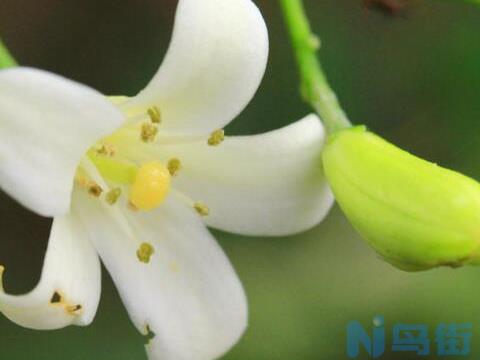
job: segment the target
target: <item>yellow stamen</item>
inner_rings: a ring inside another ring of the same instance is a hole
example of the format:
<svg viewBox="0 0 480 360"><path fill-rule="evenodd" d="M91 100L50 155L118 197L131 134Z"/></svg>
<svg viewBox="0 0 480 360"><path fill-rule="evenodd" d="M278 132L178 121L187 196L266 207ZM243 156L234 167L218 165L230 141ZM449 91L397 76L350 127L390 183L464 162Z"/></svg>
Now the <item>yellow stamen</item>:
<svg viewBox="0 0 480 360"><path fill-rule="evenodd" d="M80 187L84 188L88 188L90 182L88 179L82 172L78 171L77 172L75 176L75 181Z"/></svg>
<svg viewBox="0 0 480 360"><path fill-rule="evenodd" d="M155 139L158 132L158 127L151 123L144 123L141 128L141 137L142 141L147 142L153 142Z"/></svg>
<svg viewBox="0 0 480 360"><path fill-rule="evenodd" d="M224 130L217 130L211 134L209 139L208 140L208 144L211 146L217 146L221 144L224 140L225 138L225 134Z"/></svg>
<svg viewBox="0 0 480 360"><path fill-rule="evenodd" d="M209 215L210 211L210 209L205 204L201 202L198 202L194 204L194 208L200 216L205 217Z"/></svg>
<svg viewBox="0 0 480 360"><path fill-rule="evenodd" d="M153 246L151 244L147 243L142 243L138 249L136 254L139 261L145 263L149 263L152 255L154 254L155 250Z"/></svg>
<svg viewBox="0 0 480 360"><path fill-rule="evenodd" d="M93 196L96 197L100 197L103 191L103 189L96 183L92 181L88 184L88 193Z"/></svg>
<svg viewBox="0 0 480 360"><path fill-rule="evenodd" d="M55 291L50 301L51 304L55 304L63 302L63 300L62 296L59 292Z"/></svg>
<svg viewBox="0 0 480 360"><path fill-rule="evenodd" d="M65 311L69 314L71 315L75 315L79 313L82 309L82 306L78 304L76 305L69 305L65 307Z"/></svg>
<svg viewBox="0 0 480 360"><path fill-rule="evenodd" d="M63 294L59 291L54 291L54 292L50 300L50 305L63 307L64 311L69 315L74 316L79 315L83 309L83 306L77 303L78 304L73 304L68 302Z"/></svg>
<svg viewBox="0 0 480 360"><path fill-rule="evenodd" d="M100 144L96 149L97 154L110 157L114 156L116 151L114 146L109 144Z"/></svg>
<svg viewBox="0 0 480 360"><path fill-rule="evenodd" d="M158 107L154 106L154 107L149 108L147 112L149 116L152 123L157 124L161 123L161 115L160 111Z"/></svg>
<svg viewBox="0 0 480 360"><path fill-rule="evenodd" d="M120 188L114 188L107 193L105 199L108 204L113 205L117 202L121 195L122 191Z"/></svg>
<svg viewBox="0 0 480 360"><path fill-rule="evenodd" d="M158 162L150 162L141 166L138 170L134 181L130 188L129 201L134 207L140 210L151 210L159 206L165 199L170 189L170 182L171 176L169 170L162 164Z"/></svg>
<svg viewBox="0 0 480 360"><path fill-rule="evenodd" d="M130 200L127 205L127 207L130 211L135 212L137 212L139 210Z"/></svg>
<svg viewBox="0 0 480 360"><path fill-rule="evenodd" d="M174 159L169 160L167 167L171 176L176 176L181 168L181 161L178 159L174 158Z"/></svg>
<svg viewBox="0 0 480 360"><path fill-rule="evenodd" d="M144 336L145 336L148 345L154 339L156 335L152 330L149 325L146 325L145 330Z"/></svg>

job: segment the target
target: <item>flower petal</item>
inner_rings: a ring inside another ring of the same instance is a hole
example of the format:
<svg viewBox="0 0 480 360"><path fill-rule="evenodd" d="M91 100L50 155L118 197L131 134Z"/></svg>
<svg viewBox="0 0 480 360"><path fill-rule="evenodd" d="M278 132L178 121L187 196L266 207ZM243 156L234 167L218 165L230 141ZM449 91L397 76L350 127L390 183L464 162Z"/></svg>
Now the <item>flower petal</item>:
<svg viewBox="0 0 480 360"><path fill-rule="evenodd" d="M170 158L178 158L182 164L182 168L172 183L175 188L189 195L190 198L203 202L210 208L210 215L205 219L208 225L223 230L248 235L274 236L293 234L307 229L317 224L325 217L333 203L333 197L322 171L321 152L324 145L325 134L323 126L317 116L312 115L281 129L264 134L252 136L227 137L223 143L214 147L210 146L204 141L159 146L157 156L165 162Z"/></svg>
<svg viewBox="0 0 480 360"><path fill-rule="evenodd" d="M146 335L151 331L155 335L147 347L150 359L179 360L213 359L227 351L239 338L246 327L247 317L246 299L241 285L233 269L224 254L191 206L183 202L177 194L170 194L166 201L159 209L149 212L134 212L118 205L107 208L103 201L75 192L73 205L79 210L85 223L89 225L93 242L117 286L124 303L133 321L139 330ZM154 253L146 264L140 261L136 254L143 242L153 245Z"/></svg>
<svg viewBox="0 0 480 360"><path fill-rule="evenodd" d="M84 230L74 214L68 214L54 219L47 251L40 281L34 290L27 294L16 296L0 292L0 310L7 318L24 327L41 330L48 330L62 328L71 324L83 326L90 324L94 317L99 301L101 287L100 264L97 254L87 238Z"/></svg>
<svg viewBox="0 0 480 360"><path fill-rule="evenodd" d="M114 131L123 122L123 115L99 93L87 87L48 72L27 68L14 68L0 72L0 187L24 206L41 215L54 216L66 213L69 209L74 175L79 161L89 147L98 139Z"/></svg>
<svg viewBox="0 0 480 360"><path fill-rule="evenodd" d="M162 119L162 131L180 134L189 134L208 133L223 127L239 114L252 98L258 87L265 71L268 54L268 34L262 15L251 0L179 0L173 34L170 46L163 63L154 78L142 92L125 105L126 109L143 109L155 105L159 107Z"/></svg>

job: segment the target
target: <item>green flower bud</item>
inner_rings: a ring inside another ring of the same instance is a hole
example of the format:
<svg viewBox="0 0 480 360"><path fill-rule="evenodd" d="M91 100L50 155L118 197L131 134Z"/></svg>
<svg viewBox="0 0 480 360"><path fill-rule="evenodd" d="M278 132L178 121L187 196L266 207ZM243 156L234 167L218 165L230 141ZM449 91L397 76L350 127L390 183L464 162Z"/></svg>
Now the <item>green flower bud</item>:
<svg viewBox="0 0 480 360"><path fill-rule="evenodd" d="M480 183L457 172L449 170L414 156L396 147L369 131L363 125L332 134L323 153L324 171L340 206L353 225L386 261L399 268L409 271L424 270L438 266L458 267L464 264L480 263Z"/></svg>

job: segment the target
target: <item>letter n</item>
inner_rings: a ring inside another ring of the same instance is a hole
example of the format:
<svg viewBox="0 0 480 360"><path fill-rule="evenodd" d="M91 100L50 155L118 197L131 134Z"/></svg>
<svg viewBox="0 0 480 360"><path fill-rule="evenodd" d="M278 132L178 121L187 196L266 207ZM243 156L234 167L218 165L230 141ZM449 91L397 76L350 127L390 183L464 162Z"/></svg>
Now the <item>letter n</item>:
<svg viewBox="0 0 480 360"><path fill-rule="evenodd" d="M380 316L376 316L373 321L374 325L372 339L369 335L358 321L351 321L347 326L347 354L349 358L355 358L359 356L361 345L372 358L378 358L385 352L385 334L384 319Z"/></svg>

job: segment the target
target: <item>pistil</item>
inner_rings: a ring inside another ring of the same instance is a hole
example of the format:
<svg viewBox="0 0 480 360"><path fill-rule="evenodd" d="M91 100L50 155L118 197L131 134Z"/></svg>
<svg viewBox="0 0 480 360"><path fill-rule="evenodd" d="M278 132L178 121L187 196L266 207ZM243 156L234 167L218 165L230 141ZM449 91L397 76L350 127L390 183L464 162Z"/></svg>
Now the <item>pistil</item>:
<svg viewBox="0 0 480 360"><path fill-rule="evenodd" d="M170 182L171 176L169 170L163 164L154 161L154 162L145 163L138 170L135 179L130 188L129 201L137 209L146 211L151 210L159 206L165 199L170 189Z"/></svg>

